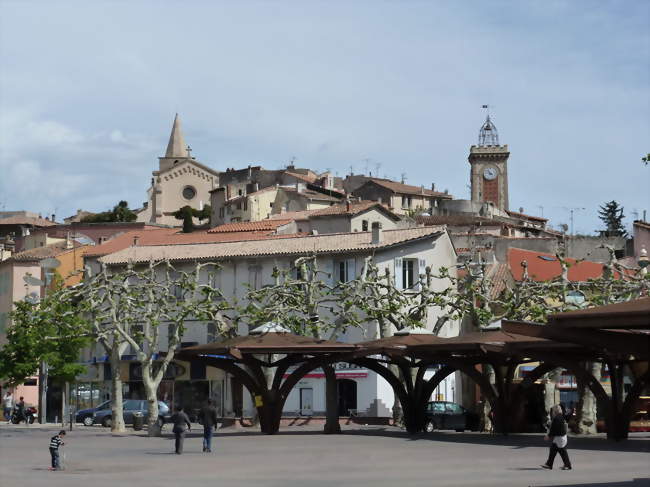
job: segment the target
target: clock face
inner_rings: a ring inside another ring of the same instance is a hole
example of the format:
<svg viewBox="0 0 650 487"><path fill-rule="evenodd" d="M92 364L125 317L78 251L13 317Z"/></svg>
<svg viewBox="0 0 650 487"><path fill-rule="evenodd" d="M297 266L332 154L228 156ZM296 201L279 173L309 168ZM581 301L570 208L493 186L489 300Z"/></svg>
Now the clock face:
<svg viewBox="0 0 650 487"><path fill-rule="evenodd" d="M492 167L488 167L484 169L483 174L484 178L487 180L494 180L497 176L497 172L496 168Z"/></svg>

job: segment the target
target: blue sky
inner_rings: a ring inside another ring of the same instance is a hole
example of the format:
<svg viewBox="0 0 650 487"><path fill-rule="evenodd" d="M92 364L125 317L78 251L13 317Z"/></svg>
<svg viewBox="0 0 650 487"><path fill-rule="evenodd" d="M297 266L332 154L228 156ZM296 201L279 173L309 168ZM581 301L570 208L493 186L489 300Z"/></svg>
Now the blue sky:
<svg viewBox="0 0 650 487"><path fill-rule="evenodd" d="M151 174L164 150L175 111L181 114L186 138L198 160L218 170L255 164L278 169L295 156L297 165L339 173L370 171L398 179L405 172L408 183L447 189L458 198L469 198L468 146L475 143L484 115L480 107L489 103L502 142L510 145L510 207L551 218L552 224L568 223L569 207L586 208L575 212L575 232L591 233L600 226L596 214L597 206L614 198L624 206L628 223L650 205L650 170L639 159L650 150L650 36L647 26L650 1L507 1L353 2L64 1L0 1L0 210L26 209L65 218L80 208L99 212L126 198L134 208L144 201Z"/></svg>

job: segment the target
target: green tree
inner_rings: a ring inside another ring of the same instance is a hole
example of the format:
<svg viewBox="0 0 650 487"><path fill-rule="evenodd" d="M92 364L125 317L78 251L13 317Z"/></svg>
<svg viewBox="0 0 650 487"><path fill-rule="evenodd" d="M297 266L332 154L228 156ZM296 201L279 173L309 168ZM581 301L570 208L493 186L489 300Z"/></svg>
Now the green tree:
<svg viewBox="0 0 650 487"><path fill-rule="evenodd" d="M204 205L203 210L198 210L187 205L174 212L173 216L177 219L183 221L183 233L190 233L195 229L193 219L196 218L201 221L202 220L209 219L211 215L211 209L210 205Z"/></svg>
<svg viewBox="0 0 650 487"><path fill-rule="evenodd" d="M605 226L605 230L600 232L606 236L620 236L627 237L627 232L622 222L625 217L623 213L623 208L615 201L613 200L601 206L598 212L599 217Z"/></svg>
<svg viewBox="0 0 650 487"><path fill-rule="evenodd" d="M249 289L244 306L240 307L241 318L252 328L268 322L275 322L297 334L322 339L336 340L348 327L358 326L360 322L356 310L354 297L360 290L360 281L334 282L330 273L320 270L317 257L314 255L297 258L289 269L280 269L276 267L273 272L274 283L259 289ZM326 423L324 427L324 433L340 433L336 376L334 369L331 365L322 366L326 383ZM272 380L269 373L267 381Z"/></svg>
<svg viewBox="0 0 650 487"><path fill-rule="evenodd" d="M0 350L0 378L12 384L18 384L34 374L42 361L48 362L48 376L56 382L62 383L74 381L76 376L84 372L85 367L79 363L80 352L91 342L88 324L80 315L77 304L65 297L66 290L62 286L62 279L56 279L51 290L45 298L38 302L25 300L14 303L14 309L10 315L11 325L7 331L7 342Z"/></svg>
<svg viewBox="0 0 650 487"><path fill-rule="evenodd" d="M122 200L109 211L98 213L84 217L81 221L85 223L123 222L134 222L137 218L137 214L128 208L128 202Z"/></svg>

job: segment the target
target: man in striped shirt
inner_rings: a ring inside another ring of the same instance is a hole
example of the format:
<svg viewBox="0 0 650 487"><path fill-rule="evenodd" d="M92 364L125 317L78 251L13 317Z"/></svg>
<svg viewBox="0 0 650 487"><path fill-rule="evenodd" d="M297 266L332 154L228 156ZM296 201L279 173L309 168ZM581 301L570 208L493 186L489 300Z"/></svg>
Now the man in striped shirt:
<svg viewBox="0 0 650 487"><path fill-rule="evenodd" d="M61 470L60 462L59 449L60 446L65 444L62 439L66 434L66 430L61 430L58 434L52 437L50 441L49 448L51 456L51 460L52 464L51 466L51 470Z"/></svg>

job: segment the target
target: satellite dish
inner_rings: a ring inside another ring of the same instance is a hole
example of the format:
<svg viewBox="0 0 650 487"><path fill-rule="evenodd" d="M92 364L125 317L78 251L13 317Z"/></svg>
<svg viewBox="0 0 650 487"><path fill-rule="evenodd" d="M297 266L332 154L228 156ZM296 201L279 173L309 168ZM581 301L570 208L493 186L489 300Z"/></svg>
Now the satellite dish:
<svg viewBox="0 0 650 487"><path fill-rule="evenodd" d="M23 280L29 285L42 287L40 286L45 286L46 283L42 280L35 277L29 274L23 277Z"/></svg>
<svg viewBox="0 0 650 487"><path fill-rule="evenodd" d="M48 258L41 260L39 263L40 267L44 268L45 269L55 269L61 265L61 263L58 259L54 258Z"/></svg>

